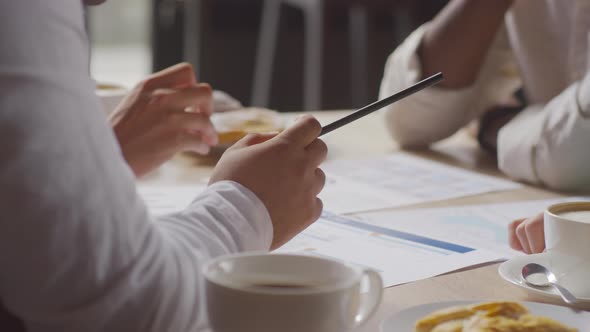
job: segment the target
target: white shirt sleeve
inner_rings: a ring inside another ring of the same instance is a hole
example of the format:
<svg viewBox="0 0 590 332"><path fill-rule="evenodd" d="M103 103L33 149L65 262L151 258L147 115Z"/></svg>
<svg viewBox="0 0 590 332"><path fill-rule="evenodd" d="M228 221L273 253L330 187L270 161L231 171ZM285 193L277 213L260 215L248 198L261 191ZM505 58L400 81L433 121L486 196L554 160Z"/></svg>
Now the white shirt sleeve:
<svg viewBox="0 0 590 332"><path fill-rule="evenodd" d="M0 223L0 300L5 308L22 319L30 332L75 331L198 331L206 324L201 271L202 264L211 257L246 250L268 250L272 239L272 226L266 208L254 194L237 183L221 182L211 186L184 211L160 218L151 218L136 191L133 175L123 160L113 135L94 95L94 86L88 75L88 50L80 0L20 0L0 2L0 208L3 214Z"/></svg>
<svg viewBox="0 0 590 332"><path fill-rule="evenodd" d="M588 190L590 186L590 155L587 151L590 140L590 73L581 81L573 84L545 105L533 105L527 108L500 130L498 138L498 153L499 165L502 171L514 178L537 184L542 184L554 189L567 190Z"/></svg>
<svg viewBox="0 0 590 332"><path fill-rule="evenodd" d="M482 115L488 108L501 102L505 102L518 88L521 84L515 60L509 45L508 37L503 26L498 33L487 55L483 65L474 84L466 88L453 90L434 87L423 91L389 106L385 114L387 127L392 137L403 147L424 147L450 136L474 119ZM380 97L383 98L405 88L418 81L422 75L420 60L417 54L418 49L429 23L427 23L416 30L391 54L387 61L380 89Z"/></svg>

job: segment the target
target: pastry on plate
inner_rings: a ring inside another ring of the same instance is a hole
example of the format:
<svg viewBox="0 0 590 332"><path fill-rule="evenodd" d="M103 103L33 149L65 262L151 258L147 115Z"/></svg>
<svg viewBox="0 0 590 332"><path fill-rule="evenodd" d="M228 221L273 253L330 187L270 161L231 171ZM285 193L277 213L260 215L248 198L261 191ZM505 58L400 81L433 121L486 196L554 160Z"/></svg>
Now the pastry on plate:
<svg viewBox="0 0 590 332"><path fill-rule="evenodd" d="M415 326L415 332L577 332L577 329L570 328L550 318L531 315L527 308L516 302L487 302L487 303L465 306L460 306L443 309L432 313L418 321Z"/></svg>
<svg viewBox="0 0 590 332"><path fill-rule="evenodd" d="M219 145L224 146L231 145L250 133L269 133L282 131L285 127L285 120L278 112L260 108L245 108L243 109L219 113L215 113L211 116L211 120L218 134L219 141Z"/></svg>

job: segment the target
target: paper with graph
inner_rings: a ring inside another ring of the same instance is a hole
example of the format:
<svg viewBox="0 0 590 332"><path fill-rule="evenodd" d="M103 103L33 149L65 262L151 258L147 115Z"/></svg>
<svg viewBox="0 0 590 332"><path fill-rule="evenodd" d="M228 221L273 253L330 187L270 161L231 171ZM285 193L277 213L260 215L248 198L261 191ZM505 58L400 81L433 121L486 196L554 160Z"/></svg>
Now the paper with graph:
<svg viewBox="0 0 590 332"><path fill-rule="evenodd" d="M277 251L324 256L375 269L381 274L386 287L418 280L472 266L506 259L521 254L510 249L507 242L507 225L516 218L535 215L549 205L569 199L562 199L530 201L500 204L466 206L387 212L378 212L361 214L354 217L340 216L325 211L320 220L311 226ZM578 200L583 198L572 198Z"/></svg>
<svg viewBox="0 0 590 332"><path fill-rule="evenodd" d="M360 266L371 268L380 273L384 283L384 287L388 287L434 276L447 272L482 263L499 260L504 257L500 254L423 236L414 233L373 225L355 220L351 218L328 213L324 214L318 221L275 252L314 255L336 259Z"/></svg>

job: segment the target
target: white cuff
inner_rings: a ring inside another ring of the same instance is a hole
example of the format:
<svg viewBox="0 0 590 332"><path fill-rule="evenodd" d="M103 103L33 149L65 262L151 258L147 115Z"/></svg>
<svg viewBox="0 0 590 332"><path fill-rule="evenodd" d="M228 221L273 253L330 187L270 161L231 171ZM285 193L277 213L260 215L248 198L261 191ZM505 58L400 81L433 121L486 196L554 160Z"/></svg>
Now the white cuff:
<svg viewBox="0 0 590 332"><path fill-rule="evenodd" d="M503 127L499 131L497 143L498 147L498 160L499 168L506 174L515 179L522 180L532 183L538 183L539 181L535 170L536 146L540 140L541 135L544 125L545 117L540 106L532 106L523 111L516 117Z"/></svg>
<svg viewBox="0 0 590 332"><path fill-rule="evenodd" d="M268 251L271 246L273 238L273 225L267 209L260 199L250 190L244 186L234 181L220 181L209 186L200 196L205 195L212 191L221 196L231 204L216 207L222 210L221 212L238 230L240 237L238 245L240 251L257 251L261 250Z"/></svg>
<svg viewBox="0 0 590 332"><path fill-rule="evenodd" d="M383 98L400 89L400 87L406 87L418 81L422 74L421 64L417 55L417 50L425 33L428 24L424 24L412 33L406 39L389 57L386 64L383 78L381 83L380 92L380 98Z"/></svg>
<svg viewBox="0 0 590 332"><path fill-rule="evenodd" d="M418 93L388 107L384 113L385 121L388 131L394 140L403 147L423 147L450 136L476 116L472 102L476 85L460 89L448 89L433 87ZM414 32L392 53L387 62L380 90L380 98L384 98L417 82L422 76L422 66L417 52L428 26L427 22ZM439 118L443 121L433 120Z"/></svg>
<svg viewBox="0 0 590 332"><path fill-rule="evenodd" d="M577 104L580 114L585 118L590 118L590 74L587 74L577 87Z"/></svg>
<svg viewBox="0 0 590 332"><path fill-rule="evenodd" d="M590 135L590 118L583 116L579 96L580 83L575 83L545 105L538 105L529 107L500 130L498 138L498 153L499 165L502 171L514 178L534 183L540 183L552 189L567 190L586 189L590 180L587 168L590 157L584 152L589 141Z"/></svg>

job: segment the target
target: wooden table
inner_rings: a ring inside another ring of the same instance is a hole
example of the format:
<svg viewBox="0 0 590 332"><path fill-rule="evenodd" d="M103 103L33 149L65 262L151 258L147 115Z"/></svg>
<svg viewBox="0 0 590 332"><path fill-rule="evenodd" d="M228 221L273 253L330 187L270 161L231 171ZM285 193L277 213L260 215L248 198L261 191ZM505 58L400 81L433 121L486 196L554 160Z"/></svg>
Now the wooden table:
<svg viewBox="0 0 590 332"><path fill-rule="evenodd" d="M453 300L485 300L496 299L534 301L552 303L550 299L532 297L524 291L502 280L497 272L498 263L483 266L385 289L382 303L378 312L360 331L378 331L380 322L392 313L408 307L431 302ZM324 139L329 147L328 160L341 159L359 159L395 153L398 149L388 135L384 125L382 114L376 113L327 135ZM494 176L505 177L498 171L494 158L480 150L476 142L465 132L460 133L433 146L430 150L412 152L418 156ZM202 181L210 172L217 158L198 158L191 156L179 156L144 181L175 184ZM528 186L510 191L491 193L432 203L417 204L399 209L423 207L440 207L460 205L510 202L522 200L555 198L561 195L552 192ZM322 123L328 123L346 114L346 111L328 111L315 114Z"/></svg>

